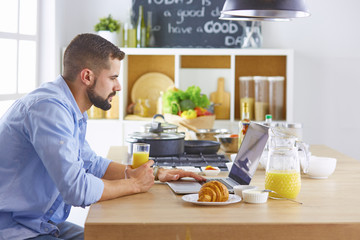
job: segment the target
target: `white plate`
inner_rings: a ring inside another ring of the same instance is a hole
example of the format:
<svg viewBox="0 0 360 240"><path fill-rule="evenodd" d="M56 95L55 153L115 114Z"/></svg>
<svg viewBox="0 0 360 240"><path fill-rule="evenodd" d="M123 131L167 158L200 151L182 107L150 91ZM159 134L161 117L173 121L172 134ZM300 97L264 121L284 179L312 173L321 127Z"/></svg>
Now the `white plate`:
<svg viewBox="0 0 360 240"><path fill-rule="evenodd" d="M231 194L229 194L229 198L227 201L223 202L198 202L198 194L187 194L189 195L184 195L182 198L184 201L192 203L199 205L226 205L239 202L241 201L241 197L237 195Z"/></svg>

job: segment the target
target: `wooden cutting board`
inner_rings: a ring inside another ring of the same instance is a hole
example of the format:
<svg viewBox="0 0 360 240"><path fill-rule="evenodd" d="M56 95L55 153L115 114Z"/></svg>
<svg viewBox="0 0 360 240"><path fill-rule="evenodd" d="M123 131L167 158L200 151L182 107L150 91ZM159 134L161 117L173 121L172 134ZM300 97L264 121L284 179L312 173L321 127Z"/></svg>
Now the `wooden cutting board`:
<svg viewBox="0 0 360 240"><path fill-rule="evenodd" d="M229 92L225 92L224 88L225 84L225 79L221 77L221 78L218 79L217 90L217 91L210 94L210 101L214 103L215 104L214 108L215 116L216 114L216 119L230 119L230 94Z"/></svg>

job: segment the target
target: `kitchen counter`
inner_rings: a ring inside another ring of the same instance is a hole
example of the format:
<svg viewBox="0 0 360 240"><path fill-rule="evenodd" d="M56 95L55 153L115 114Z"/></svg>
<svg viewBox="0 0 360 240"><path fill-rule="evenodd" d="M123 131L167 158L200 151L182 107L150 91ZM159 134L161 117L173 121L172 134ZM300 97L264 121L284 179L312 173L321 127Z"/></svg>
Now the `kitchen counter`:
<svg viewBox="0 0 360 240"><path fill-rule="evenodd" d="M185 202L181 199L181 195L174 194L166 184L156 183L148 192L93 204L90 208L85 225L85 239L167 239L204 239L208 240L233 239L287 239L358 239L360 235L360 168L360 162L323 145L315 145L310 148L313 155L338 158L337 167L333 175L326 179L312 179L303 174L302 179L302 188L297 200L303 202L303 205L284 200L277 200L269 199L267 203L261 204L248 204L243 202L222 206L200 206ZM118 161L126 158L126 147L111 147L109 153L108 158ZM265 171L259 168L250 184L264 189Z"/></svg>

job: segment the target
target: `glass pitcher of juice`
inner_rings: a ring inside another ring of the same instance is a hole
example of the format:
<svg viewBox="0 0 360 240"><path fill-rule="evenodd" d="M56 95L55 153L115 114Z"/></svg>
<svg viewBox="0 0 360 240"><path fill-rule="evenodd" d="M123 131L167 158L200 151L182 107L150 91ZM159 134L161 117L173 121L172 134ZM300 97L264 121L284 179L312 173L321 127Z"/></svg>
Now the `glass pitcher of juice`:
<svg viewBox="0 0 360 240"><path fill-rule="evenodd" d="M275 198L280 197L276 193L284 197L295 199L298 195L301 188L300 159L298 154L299 148L307 154L304 154L308 157L307 150L301 142L293 135L283 129L271 128L269 132L270 138L268 159L266 169L265 188L277 192L275 193L270 193L269 197ZM308 168L304 167L302 171L306 172ZM307 163L308 159L306 159Z"/></svg>

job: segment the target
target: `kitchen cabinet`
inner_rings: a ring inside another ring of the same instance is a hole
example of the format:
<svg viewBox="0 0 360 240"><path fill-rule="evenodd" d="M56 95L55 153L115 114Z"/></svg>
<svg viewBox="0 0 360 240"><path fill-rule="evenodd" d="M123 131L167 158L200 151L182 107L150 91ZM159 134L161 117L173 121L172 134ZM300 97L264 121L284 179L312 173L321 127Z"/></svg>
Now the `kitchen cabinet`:
<svg viewBox="0 0 360 240"><path fill-rule="evenodd" d="M225 80L225 91L230 92L230 112L229 119L215 120L215 127L227 128L237 133L238 122L240 119L240 101L239 76L284 76L285 80L284 89L284 101L283 120L289 121L293 121L293 50L289 49L227 49L161 48L121 48L126 54L125 58L122 62L119 79L122 89L119 95L120 99L119 108L119 120L93 120L102 122L111 121L117 121L119 129L121 127L122 136L118 136L122 142L127 135L132 132L141 130L141 126L148 122L152 118L145 118L137 120L128 120L126 111L128 106L131 102L131 92L136 80L146 73L153 72L157 72L165 74L173 80L175 87L185 90L188 86L197 85L202 89L202 93L209 94L216 91L218 78L223 77Z"/></svg>

